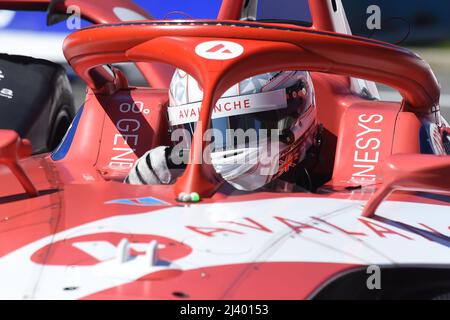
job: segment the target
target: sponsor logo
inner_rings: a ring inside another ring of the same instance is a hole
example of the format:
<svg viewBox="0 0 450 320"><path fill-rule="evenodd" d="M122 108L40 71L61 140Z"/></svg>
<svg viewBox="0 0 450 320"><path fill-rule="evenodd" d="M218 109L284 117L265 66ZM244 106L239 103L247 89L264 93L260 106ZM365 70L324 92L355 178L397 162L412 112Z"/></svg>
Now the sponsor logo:
<svg viewBox="0 0 450 320"><path fill-rule="evenodd" d="M284 89L274 91L233 97L228 97L219 99L213 108L211 118L214 119L239 115L262 112L286 108L287 106L286 90ZM178 125L198 121L201 107L201 102L196 102L168 108L168 113L170 125Z"/></svg>
<svg viewBox="0 0 450 320"><path fill-rule="evenodd" d="M150 109L147 108L142 101L137 101L132 103L122 103L119 107L119 111L124 117L117 121L115 125L119 133L115 134L113 142L113 148L114 154L111 158L108 167L112 169L120 170L128 170L132 168L135 161L134 154L139 143L140 133L140 129L142 126L141 121L134 116L141 114L144 116L150 114Z"/></svg>
<svg viewBox="0 0 450 320"><path fill-rule="evenodd" d="M323 236L327 235L331 237L337 234L343 234L360 237L372 237L387 238L394 237L398 240L400 239L414 241L409 232L404 232L399 229L391 227L384 223L365 218L357 218L353 226L356 226L355 230L346 229L345 227L317 217L311 216L309 221L292 219L281 216L273 216L271 220L279 225L283 225L289 229L295 234L299 234L305 232ZM279 227L274 230L270 223L270 225L249 217L242 217L240 221L232 221L222 220L219 224L215 224L207 226L190 225L184 226L189 230L206 237L215 237L223 233L239 235L244 235L256 231L266 233L274 233L278 231Z"/></svg>
<svg viewBox="0 0 450 320"><path fill-rule="evenodd" d="M355 146L355 150L353 160L353 166L352 181L360 183L363 182L373 182L376 178L376 168L379 162L381 142L381 132L382 134L381 124L384 118L382 115L378 114L366 115L368 114L361 114L358 118L357 126L359 131L356 135Z"/></svg>
<svg viewBox="0 0 450 320"><path fill-rule="evenodd" d="M243 46L237 43L229 41L208 41L200 44L196 46L195 50L196 54L206 59L213 60L227 60L235 58L241 55L244 51Z"/></svg>
<svg viewBox="0 0 450 320"><path fill-rule="evenodd" d="M127 239L130 245L130 256L135 257L145 255L146 247L153 241L158 242L158 249L159 259L163 261L171 261L179 259L190 254L192 249L188 246L172 239L161 236L146 234L131 234L115 232L98 233L88 234L58 241L50 245L45 246L37 251L32 255L31 260L36 263L57 266L92 266L102 262L117 258L119 244L123 239ZM47 252L51 252L50 256Z"/></svg>

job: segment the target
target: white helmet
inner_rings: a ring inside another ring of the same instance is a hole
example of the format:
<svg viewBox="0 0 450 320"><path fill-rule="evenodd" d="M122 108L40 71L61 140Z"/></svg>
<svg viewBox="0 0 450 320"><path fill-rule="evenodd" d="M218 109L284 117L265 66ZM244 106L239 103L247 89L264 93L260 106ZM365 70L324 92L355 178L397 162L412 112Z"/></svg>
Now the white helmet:
<svg viewBox="0 0 450 320"><path fill-rule="evenodd" d="M314 88L308 72L300 71L285 71L261 74L251 77L229 88L218 101L212 112L212 131L213 141L210 156L211 162L216 171L225 180L239 190L254 190L264 186L303 160L307 150L314 144L317 128ZM184 143L180 148L190 148L190 137L193 133L198 119L203 93L197 82L193 77L178 69L175 72L170 85L168 114L170 126L173 134L176 129L181 129Z"/></svg>

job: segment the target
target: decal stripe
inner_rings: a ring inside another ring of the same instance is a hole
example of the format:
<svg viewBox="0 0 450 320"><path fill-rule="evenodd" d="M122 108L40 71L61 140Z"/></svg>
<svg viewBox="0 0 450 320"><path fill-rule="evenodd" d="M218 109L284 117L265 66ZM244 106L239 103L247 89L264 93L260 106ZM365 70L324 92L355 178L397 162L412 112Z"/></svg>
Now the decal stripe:
<svg viewBox="0 0 450 320"><path fill-rule="evenodd" d="M444 235L440 233L429 231L416 227L397 221L392 220L382 217L377 216L373 219L381 222L395 227L421 236L429 240L450 248L450 237Z"/></svg>

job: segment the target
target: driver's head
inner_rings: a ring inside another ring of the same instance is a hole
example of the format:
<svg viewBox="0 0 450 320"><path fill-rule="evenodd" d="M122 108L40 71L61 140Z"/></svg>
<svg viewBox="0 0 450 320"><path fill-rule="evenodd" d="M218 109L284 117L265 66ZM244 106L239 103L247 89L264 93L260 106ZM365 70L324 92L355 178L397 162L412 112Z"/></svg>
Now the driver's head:
<svg viewBox="0 0 450 320"><path fill-rule="evenodd" d="M254 190L263 186L302 161L308 148L313 144L317 126L314 90L309 73L302 71L284 71L257 75L240 82L226 91L216 104L212 113L212 127L211 134L213 143L210 147L211 162L217 172L225 180L238 189L243 190ZM196 80L181 70L176 70L170 85L170 97L168 113L171 130L182 129L177 132L193 134L198 116L203 93ZM185 141L191 137L184 137Z"/></svg>

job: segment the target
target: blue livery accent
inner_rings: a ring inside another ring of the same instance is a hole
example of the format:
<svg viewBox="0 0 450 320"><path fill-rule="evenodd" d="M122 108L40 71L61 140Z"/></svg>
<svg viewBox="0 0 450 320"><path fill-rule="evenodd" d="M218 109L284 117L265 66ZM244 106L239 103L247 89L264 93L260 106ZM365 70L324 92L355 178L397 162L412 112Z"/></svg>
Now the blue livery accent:
<svg viewBox="0 0 450 320"><path fill-rule="evenodd" d="M145 198L127 199L119 199L106 202L106 204L121 204L125 205L142 206L152 206L169 205L169 203L153 197L143 197Z"/></svg>
<svg viewBox="0 0 450 320"><path fill-rule="evenodd" d="M402 222L397 221L382 217L377 216L372 219L389 225L414 234L419 235L429 240L437 243L450 248L450 237L443 234L430 231L415 227Z"/></svg>
<svg viewBox="0 0 450 320"><path fill-rule="evenodd" d="M431 140L432 138L430 135L430 125L428 124L424 124L420 129L419 135L420 147L420 152L423 154L434 154L434 153Z"/></svg>
<svg viewBox="0 0 450 320"><path fill-rule="evenodd" d="M84 104L79 110L76 115L74 119L62 141L56 149L52 154L51 158L53 159L51 160L58 161L64 159L70 148L72 143L79 123L84 108Z"/></svg>

